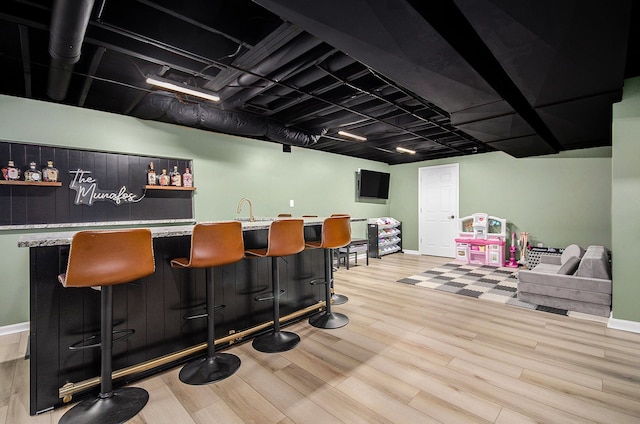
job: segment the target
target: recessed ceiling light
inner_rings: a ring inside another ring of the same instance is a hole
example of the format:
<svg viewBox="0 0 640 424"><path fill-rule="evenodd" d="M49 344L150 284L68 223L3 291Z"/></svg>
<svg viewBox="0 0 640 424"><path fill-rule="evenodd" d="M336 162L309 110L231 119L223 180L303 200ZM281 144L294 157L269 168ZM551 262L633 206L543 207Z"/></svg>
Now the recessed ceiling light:
<svg viewBox="0 0 640 424"><path fill-rule="evenodd" d="M361 136L357 135L344 131L338 131L338 134L343 136L347 137L360 141L365 141L367 140L366 137Z"/></svg>
<svg viewBox="0 0 640 424"><path fill-rule="evenodd" d="M220 100L219 96L214 95L206 92L195 87L190 87L185 85L181 85L160 77L155 76L151 76L146 78L146 81L148 84L164 88L169 90L191 95L216 102Z"/></svg>
<svg viewBox="0 0 640 424"><path fill-rule="evenodd" d="M416 151L401 147L396 147L396 149L398 152L411 154L415 154L416 152Z"/></svg>

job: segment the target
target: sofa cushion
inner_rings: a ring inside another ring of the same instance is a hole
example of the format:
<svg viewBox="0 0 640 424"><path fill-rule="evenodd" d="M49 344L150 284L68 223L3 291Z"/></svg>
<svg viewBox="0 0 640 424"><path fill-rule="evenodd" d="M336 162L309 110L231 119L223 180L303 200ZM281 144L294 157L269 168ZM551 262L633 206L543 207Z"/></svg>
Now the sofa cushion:
<svg viewBox="0 0 640 424"><path fill-rule="evenodd" d="M557 274L569 275L573 275L576 271L580 263L580 259L576 256L572 256L565 261L558 270Z"/></svg>
<svg viewBox="0 0 640 424"><path fill-rule="evenodd" d="M531 272L533 272L543 274L557 274L558 270L561 266L561 265L542 263L542 262L537 265L534 268Z"/></svg>
<svg viewBox="0 0 640 424"><path fill-rule="evenodd" d="M589 246L580 262L576 275L576 276L585 277L610 280L611 276L608 254L606 250L603 246Z"/></svg>
<svg viewBox="0 0 640 424"><path fill-rule="evenodd" d="M561 255L561 263L563 264L568 260L573 257L577 257L579 260L584 255L585 251L583 248L576 244L573 244L566 247Z"/></svg>
<svg viewBox="0 0 640 424"><path fill-rule="evenodd" d="M598 279L585 277L578 277L574 275L562 275L554 273L551 276L550 273L540 273L536 271L537 268L531 271L523 270L518 271L518 292L521 288L525 288L527 283L540 284L562 288L578 290L584 290L610 294L612 286L611 280Z"/></svg>
<svg viewBox="0 0 640 424"><path fill-rule="evenodd" d="M523 283L517 287L518 293L530 293L542 295L555 298L586 302L596 304L611 305L611 292L608 293L604 292L585 290L581 288L574 289L574 288L559 287L542 284L530 283Z"/></svg>

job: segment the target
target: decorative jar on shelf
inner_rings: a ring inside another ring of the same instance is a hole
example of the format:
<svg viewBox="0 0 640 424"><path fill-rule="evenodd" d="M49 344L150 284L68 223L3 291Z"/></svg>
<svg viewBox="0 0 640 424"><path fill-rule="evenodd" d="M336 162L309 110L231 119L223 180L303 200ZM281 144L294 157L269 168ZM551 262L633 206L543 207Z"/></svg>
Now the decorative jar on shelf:
<svg viewBox="0 0 640 424"><path fill-rule="evenodd" d="M59 175L58 169L56 169L53 165L53 161L48 161L47 163L47 167L43 168L42 173L42 175L43 181L48 182L57 182L58 180L58 173Z"/></svg>
<svg viewBox="0 0 640 424"><path fill-rule="evenodd" d="M19 169L14 165L14 161L10 160L9 159L8 164L8 165L2 168L2 175L5 180L11 180L15 181L20 179L20 175L21 173Z"/></svg>

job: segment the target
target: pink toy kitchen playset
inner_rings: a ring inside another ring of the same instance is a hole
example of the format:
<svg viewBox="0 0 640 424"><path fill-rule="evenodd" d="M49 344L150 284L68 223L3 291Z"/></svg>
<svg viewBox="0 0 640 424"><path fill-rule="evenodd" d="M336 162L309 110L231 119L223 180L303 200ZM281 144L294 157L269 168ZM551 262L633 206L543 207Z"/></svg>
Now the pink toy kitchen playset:
<svg viewBox="0 0 640 424"><path fill-rule="evenodd" d="M456 260L462 262L479 265L500 266L504 266L505 258L506 219L490 216L485 213L475 213L472 215L458 219L458 236L455 240L456 244Z"/></svg>

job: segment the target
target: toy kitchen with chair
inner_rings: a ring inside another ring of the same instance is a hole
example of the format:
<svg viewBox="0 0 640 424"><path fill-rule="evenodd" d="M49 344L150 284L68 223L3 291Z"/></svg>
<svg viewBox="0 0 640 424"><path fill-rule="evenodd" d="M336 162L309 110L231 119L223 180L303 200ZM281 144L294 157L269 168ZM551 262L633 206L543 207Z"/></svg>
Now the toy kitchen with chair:
<svg viewBox="0 0 640 424"><path fill-rule="evenodd" d="M506 219L490 216L485 213L474 213L473 215L460 218L458 222L458 236L455 240L456 244L456 260L461 262L479 265L497 266L496 267L504 266L505 262Z"/></svg>

